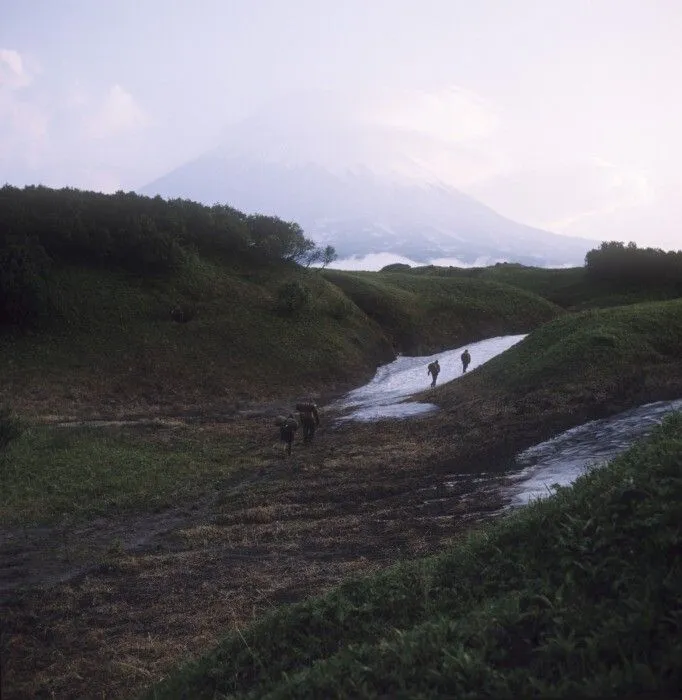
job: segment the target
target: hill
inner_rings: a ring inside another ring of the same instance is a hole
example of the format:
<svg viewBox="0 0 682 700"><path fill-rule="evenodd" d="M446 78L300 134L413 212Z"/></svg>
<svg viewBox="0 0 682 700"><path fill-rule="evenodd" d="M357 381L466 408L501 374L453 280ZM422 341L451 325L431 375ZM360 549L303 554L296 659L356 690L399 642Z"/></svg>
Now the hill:
<svg viewBox="0 0 682 700"><path fill-rule="evenodd" d="M377 365L393 358L396 352L435 351L455 342L530 329L560 313L557 307L524 291L486 281L368 277L308 269L298 263L314 246L298 226L272 217L250 217L227 206L206 207L182 200L170 202L130 194L104 195L67 190L5 188L0 191L8 225L0 240L0 283L3 289L0 346L4 382L0 396L21 410L64 413L150 410L173 411L214 409L229 412L251 400L333 391L370 377Z"/></svg>

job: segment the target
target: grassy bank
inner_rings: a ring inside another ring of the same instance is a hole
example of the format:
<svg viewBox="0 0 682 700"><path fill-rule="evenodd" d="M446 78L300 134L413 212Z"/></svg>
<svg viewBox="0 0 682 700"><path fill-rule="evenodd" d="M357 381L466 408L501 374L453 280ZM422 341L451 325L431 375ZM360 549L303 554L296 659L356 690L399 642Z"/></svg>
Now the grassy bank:
<svg viewBox="0 0 682 700"><path fill-rule="evenodd" d="M481 279L423 275L404 273L356 273L326 270L325 277L336 285L366 314L383 328L396 348L406 354L416 355L439 351L491 336L526 332L559 315L561 311L556 305L537 295L519 288Z"/></svg>
<svg viewBox="0 0 682 700"><path fill-rule="evenodd" d="M560 268L541 268L512 263L499 263L492 266L477 268L462 268L426 266L412 269L411 274L416 275L476 279L505 284L541 297L566 310L577 311L592 308L604 308L637 303L666 300L680 296L680 287L670 283L669 279L652 277L645 283L620 279L604 279L597 275L590 275L586 267Z"/></svg>
<svg viewBox="0 0 682 700"><path fill-rule="evenodd" d="M150 691L147 698L214 697L290 698L319 697L602 697L646 692L673 693L681 686L682 568L679 522L682 518L682 416L670 418L653 436L604 468L583 476L571 489L560 489L555 497L535 504L478 533L444 555L395 567L375 577L347 582L329 595L275 611L255 624L232 634L212 653L186 667Z"/></svg>
<svg viewBox="0 0 682 700"><path fill-rule="evenodd" d="M251 400L332 391L369 379L377 365L393 358L395 352L409 348L431 351L476 338L531 329L560 313L555 306L526 292L475 280L403 278L399 284L388 283L377 273L362 279L361 295L341 281L355 278L302 268L292 264L240 264L189 256L182 269L164 277L142 277L120 271L63 266L52 269L50 282L57 308L53 316L36 327L21 332L6 330L0 337L0 361L4 369L0 401L10 401L22 413L92 414L93 409L110 416L122 412L179 412L194 408L230 411ZM176 307L187 310L187 322L176 322L169 312Z"/></svg>
<svg viewBox="0 0 682 700"><path fill-rule="evenodd" d="M564 385L572 383L590 385L629 381L645 382L649 366L675 361L679 358L682 345L682 299L667 302L632 305L610 309L587 311L558 319L538 329L503 358L494 358L485 368L487 380L512 392ZM657 371L665 371L662 365Z"/></svg>

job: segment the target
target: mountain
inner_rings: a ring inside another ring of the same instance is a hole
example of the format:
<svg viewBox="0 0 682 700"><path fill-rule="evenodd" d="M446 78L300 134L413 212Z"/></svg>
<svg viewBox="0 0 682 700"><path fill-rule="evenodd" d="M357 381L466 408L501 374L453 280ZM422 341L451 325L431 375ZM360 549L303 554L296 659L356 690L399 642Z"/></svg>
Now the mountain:
<svg viewBox="0 0 682 700"><path fill-rule="evenodd" d="M434 176L427 163L435 157L456 159L462 157L461 150L421 133L359 121L338 110L320 108L317 103L314 110L298 105L257 115L230 129L220 147L185 164L140 189L141 194L186 198L209 204L220 202L249 213L267 213L298 222L310 238L323 245L332 244L341 258L387 252L422 264L442 258L456 259L465 264L487 264L501 260L541 266L583 265L585 253L598 242L555 234L511 221Z"/></svg>

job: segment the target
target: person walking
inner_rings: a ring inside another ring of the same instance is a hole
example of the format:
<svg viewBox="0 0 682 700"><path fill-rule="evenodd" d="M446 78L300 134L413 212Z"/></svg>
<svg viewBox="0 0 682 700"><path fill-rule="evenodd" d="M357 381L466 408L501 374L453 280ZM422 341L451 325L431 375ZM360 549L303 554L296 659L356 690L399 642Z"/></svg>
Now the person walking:
<svg viewBox="0 0 682 700"><path fill-rule="evenodd" d="M464 349L466 350L461 354L462 369L462 373L466 373L468 367L471 362L471 357L468 349Z"/></svg>
<svg viewBox="0 0 682 700"><path fill-rule="evenodd" d="M296 431L298 430L298 424L293 414L291 412L287 418L279 418L276 423L280 429L280 440L282 444L284 455L291 455L292 451L292 445Z"/></svg>
<svg viewBox="0 0 682 700"><path fill-rule="evenodd" d="M303 439L305 443L311 442L314 437L316 429L320 423L319 413L315 404L311 402L306 403L300 403L296 405L296 410L299 411L299 417L303 430Z"/></svg>
<svg viewBox="0 0 682 700"><path fill-rule="evenodd" d="M427 375L432 375L432 379L431 388L435 387L440 368L439 362L436 358L435 362L429 363L427 370Z"/></svg>

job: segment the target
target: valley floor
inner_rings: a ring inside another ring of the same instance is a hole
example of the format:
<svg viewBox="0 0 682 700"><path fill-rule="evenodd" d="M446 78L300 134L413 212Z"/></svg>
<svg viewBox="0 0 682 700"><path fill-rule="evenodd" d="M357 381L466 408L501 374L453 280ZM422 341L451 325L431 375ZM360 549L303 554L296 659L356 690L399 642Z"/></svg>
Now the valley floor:
<svg viewBox="0 0 682 700"><path fill-rule="evenodd" d="M2 662L2 698L131 697L165 675L175 664L206 651L227 631L239 629L268 608L322 592L347 577L371 572L401 560L438 552L501 505L494 494L488 503L468 504L457 491L442 491L445 474L482 471L513 453L567 427L650 400L682 396L682 377L671 373L641 393L592 402L580 393L510 400L471 380L459 389L457 407L426 418L337 427L328 413L312 445L296 443L291 458L281 457L273 418L282 406L270 405L247 415L187 420L156 421L149 433L157 442L190 425L207 436L242 436L255 468L231 475L221 488L169 509L40 527L7 526L1 535L3 617ZM97 430L126 431L131 426L110 424Z"/></svg>

